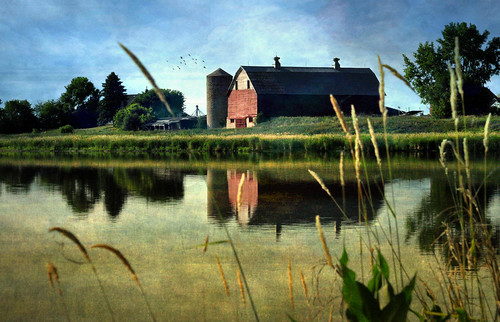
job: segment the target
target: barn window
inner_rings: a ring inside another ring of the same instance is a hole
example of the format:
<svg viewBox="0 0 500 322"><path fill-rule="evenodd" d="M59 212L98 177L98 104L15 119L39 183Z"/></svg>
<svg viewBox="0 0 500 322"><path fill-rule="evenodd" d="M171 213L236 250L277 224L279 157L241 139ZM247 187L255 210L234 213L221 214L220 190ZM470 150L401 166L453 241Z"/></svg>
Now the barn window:
<svg viewBox="0 0 500 322"><path fill-rule="evenodd" d="M250 89L250 82L251 81L247 80L247 89Z"/></svg>
<svg viewBox="0 0 500 322"><path fill-rule="evenodd" d="M236 121L234 119L230 119L230 123L234 123Z"/></svg>
<svg viewBox="0 0 500 322"><path fill-rule="evenodd" d="M253 122L253 117L249 117L248 120L248 122L251 122L249 123Z"/></svg>
<svg viewBox="0 0 500 322"><path fill-rule="evenodd" d="M238 81L235 81L235 90L238 90Z"/></svg>

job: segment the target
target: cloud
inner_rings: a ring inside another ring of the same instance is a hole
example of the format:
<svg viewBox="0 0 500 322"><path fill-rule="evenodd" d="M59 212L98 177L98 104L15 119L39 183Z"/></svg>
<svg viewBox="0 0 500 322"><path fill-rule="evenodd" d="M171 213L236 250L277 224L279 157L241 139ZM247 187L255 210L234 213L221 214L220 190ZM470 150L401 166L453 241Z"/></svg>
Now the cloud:
<svg viewBox="0 0 500 322"><path fill-rule="evenodd" d="M162 87L182 90L187 98L188 110L194 110L194 104L205 109L205 75L220 67L233 74L240 65L271 65L275 54L280 55L283 65L296 66L331 66L333 57L340 57L342 66L369 67L377 71L377 54L384 62L403 72L402 53L411 56L421 42L438 39L445 24L454 21L466 21L476 24L479 30L488 29L494 37L500 35L500 9L495 0L478 0L473 2L462 0L431 1L427 0L388 0L383 2L372 0L292 1L277 0L237 1L223 2L203 0L163 1L136 1L59 0L35 1L8 1L0 9L0 30L3 42L0 48L0 99L5 100L19 98L35 102L59 97L73 77L86 76L99 88L111 71L117 73L130 94L144 90L148 83L134 64L116 44L121 42L134 52L149 69ZM387 78L387 101L390 106L421 107L419 98L389 74ZM205 61L205 67L194 65L172 70L183 56L188 54ZM500 82L497 77L490 83L494 93L500 92Z"/></svg>

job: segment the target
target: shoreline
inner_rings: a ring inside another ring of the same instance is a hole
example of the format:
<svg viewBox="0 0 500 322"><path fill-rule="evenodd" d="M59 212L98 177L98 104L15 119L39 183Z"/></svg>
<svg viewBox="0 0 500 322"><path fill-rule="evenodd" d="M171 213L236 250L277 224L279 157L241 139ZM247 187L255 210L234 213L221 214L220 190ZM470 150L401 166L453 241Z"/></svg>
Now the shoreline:
<svg viewBox="0 0 500 322"><path fill-rule="evenodd" d="M186 134L154 135L110 134L100 135L89 135L69 134L54 136L23 136L0 138L0 153L23 152L53 152L82 153L91 152L114 153L142 152L151 153L180 153L191 152L216 153L283 152L332 152L349 149L349 142L345 135L341 134L290 135L270 134L257 134L222 136L206 134L184 135ZM390 152L429 152L438 151L442 141L446 139L454 141L457 136L457 132L429 133L386 134ZM459 132L458 137L461 142L466 138L470 154L481 154L485 152L483 144L484 134L477 132ZM496 131L489 134L489 153L500 153L500 132ZM362 141L365 152L370 153L373 149L370 136L362 133ZM383 134L377 134L376 138L379 149L385 149L385 143Z"/></svg>

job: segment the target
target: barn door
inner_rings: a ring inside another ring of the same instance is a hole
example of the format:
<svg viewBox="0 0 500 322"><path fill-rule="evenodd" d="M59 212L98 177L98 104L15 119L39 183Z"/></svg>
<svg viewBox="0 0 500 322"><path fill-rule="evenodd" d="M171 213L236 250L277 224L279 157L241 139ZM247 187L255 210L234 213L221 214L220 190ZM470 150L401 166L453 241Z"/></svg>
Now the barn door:
<svg viewBox="0 0 500 322"><path fill-rule="evenodd" d="M246 127L246 119L244 118L240 119L236 119L235 122L235 127L238 128L242 128Z"/></svg>

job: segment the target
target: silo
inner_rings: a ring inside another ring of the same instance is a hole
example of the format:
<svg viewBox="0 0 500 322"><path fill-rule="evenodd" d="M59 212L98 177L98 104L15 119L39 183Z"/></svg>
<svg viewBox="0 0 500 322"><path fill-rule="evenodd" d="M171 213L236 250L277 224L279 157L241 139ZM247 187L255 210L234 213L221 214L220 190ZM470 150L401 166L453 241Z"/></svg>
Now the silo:
<svg viewBox="0 0 500 322"><path fill-rule="evenodd" d="M228 105L227 92L232 81L232 76L220 68L207 75L207 125L208 128L217 128L224 127L226 122Z"/></svg>

